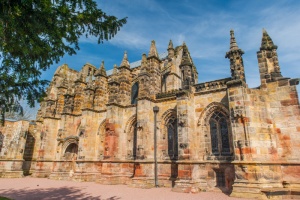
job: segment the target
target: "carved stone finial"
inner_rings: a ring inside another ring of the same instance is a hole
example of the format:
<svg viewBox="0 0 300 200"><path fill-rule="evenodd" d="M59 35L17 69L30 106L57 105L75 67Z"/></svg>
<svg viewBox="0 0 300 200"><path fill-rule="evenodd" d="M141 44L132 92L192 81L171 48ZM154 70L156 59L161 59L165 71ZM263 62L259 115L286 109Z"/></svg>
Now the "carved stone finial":
<svg viewBox="0 0 300 200"><path fill-rule="evenodd" d="M228 52L226 52L225 57L226 59L227 57L230 61L231 78L234 80L241 80L245 82L245 78L243 61L242 56L244 53L238 46L234 35L234 31L232 30L230 30L230 48Z"/></svg>
<svg viewBox="0 0 300 200"><path fill-rule="evenodd" d="M173 49L173 43L171 39L169 42L168 49L169 51L169 49Z"/></svg>
<svg viewBox="0 0 300 200"><path fill-rule="evenodd" d="M156 47L155 42L156 41L152 40L150 50L148 56L149 57L157 57L158 59L158 55Z"/></svg>
<svg viewBox="0 0 300 200"><path fill-rule="evenodd" d="M175 51L173 47L173 43L171 39L168 46L168 50L167 48L168 52L168 58L171 59L174 57L175 53Z"/></svg>
<svg viewBox="0 0 300 200"><path fill-rule="evenodd" d="M276 44L275 46L271 38L268 34L266 30L264 28L263 30L263 34L261 44L260 50L265 50L269 49L267 50L277 49L277 48Z"/></svg>
<svg viewBox="0 0 300 200"><path fill-rule="evenodd" d="M130 65L128 59L127 53L125 50L124 54L123 59L120 65L120 67L123 67L130 68Z"/></svg>
<svg viewBox="0 0 300 200"><path fill-rule="evenodd" d="M102 76L106 77L107 76L106 71L104 65L104 61L102 60L100 67L99 71L98 69L97 72L96 71L95 76Z"/></svg>
<svg viewBox="0 0 300 200"><path fill-rule="evenodd" d="M237 44L236 41L234 34L234 30L230 30L230 37L231 35L230 42L230 50L238 50L239 49Z"/></svg>
<svg viewBox="0 0 300 200"><path fill-rule="evenodd" d="M189 54L189 51L185 42L183 42L182 49L183 47L182 56L181 65L187 65L192 66L193 64L193 63Z"/></svg>
<svg viewBox="0 0 300 200"><path fill-rule="evenodd" d="M117 75L118 69L117 65L115 64L114 66L112 75Z"/></svg>
<svg viewBox="0 0 300 200"><path fill-rule="evenodd" d="M106 76L106 71L104 65L104 61L102 61L100 69L100 74Z"/></svg>

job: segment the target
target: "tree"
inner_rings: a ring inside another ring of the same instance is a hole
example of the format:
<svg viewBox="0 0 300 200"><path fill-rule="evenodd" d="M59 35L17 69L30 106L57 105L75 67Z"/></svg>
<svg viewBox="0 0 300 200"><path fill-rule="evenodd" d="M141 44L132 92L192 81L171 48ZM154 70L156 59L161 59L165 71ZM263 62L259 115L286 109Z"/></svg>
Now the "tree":
<svg viewBox="0 0 300 200"><path fill-rule="evenodd" d="M25 99L30 106L33 107L35 100L41 100L45 94L44 90L48 83L46 80L40 80L41 72L47 70L53 63L58 63L64 54L74 55L79 48L79 39L83 36L93 36L98 38L98 43L111 39L120 29L126 22L126 18L118 19L114 16L107 15L101 9L97 8L97 3L92 0L17 0L13 1L9 0L1 0L0 5L0 107L0 115L3 122L5 118L5 112L18 112L22 113L22 107L19 103L21 98Z"/></svg>

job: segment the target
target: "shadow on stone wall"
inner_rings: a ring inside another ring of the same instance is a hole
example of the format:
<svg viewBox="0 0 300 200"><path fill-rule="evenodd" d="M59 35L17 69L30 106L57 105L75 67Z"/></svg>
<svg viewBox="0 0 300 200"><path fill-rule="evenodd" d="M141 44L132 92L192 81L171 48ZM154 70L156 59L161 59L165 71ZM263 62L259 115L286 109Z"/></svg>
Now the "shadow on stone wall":
<svg viewBox="0 0 300 200"><path fill-rule="evenodd" d="M23 158L24 160L22 168L23 170L24 175L30 175L30 171L32 162L33 154L34 150L35 140L34 136L29 132L27 134L25 146Z"/></svg>

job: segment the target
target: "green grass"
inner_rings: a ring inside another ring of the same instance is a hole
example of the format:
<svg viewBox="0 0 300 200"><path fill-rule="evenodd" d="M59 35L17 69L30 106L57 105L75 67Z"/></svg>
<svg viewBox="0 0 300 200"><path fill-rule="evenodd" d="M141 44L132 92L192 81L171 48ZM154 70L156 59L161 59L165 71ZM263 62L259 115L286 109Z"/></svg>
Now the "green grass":
<svg viewBox="0 0 300 200"><path fill-rule="evenodd" d="M0 196L0 200L13 200L5 197Z"/></svg>

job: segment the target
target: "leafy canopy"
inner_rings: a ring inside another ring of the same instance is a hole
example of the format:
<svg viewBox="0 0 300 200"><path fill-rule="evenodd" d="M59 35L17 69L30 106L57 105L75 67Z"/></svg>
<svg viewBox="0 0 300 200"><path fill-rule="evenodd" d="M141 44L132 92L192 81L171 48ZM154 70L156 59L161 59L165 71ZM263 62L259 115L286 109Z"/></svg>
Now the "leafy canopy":
<svg viewBox="0 0 300 200"><path fill-rule="evenodd" d="M93 36L97 38L99 43L112 38L126 22L126 18L118 19L114 16L108 15L98 8L96 2L91 0L2 0L0 2L0 114L3 120L7 111L13 111L22 112L22 108L19 103L20 98L25 99L30 106L33 107L35 100L41 100L44 95L44 90L49 81L44 80L40 80L41 71L47 70L53 64L59 62L61 57L67 54L71 55L76 54L76 50L79 50L79 38L83 36Z"/></svg>

